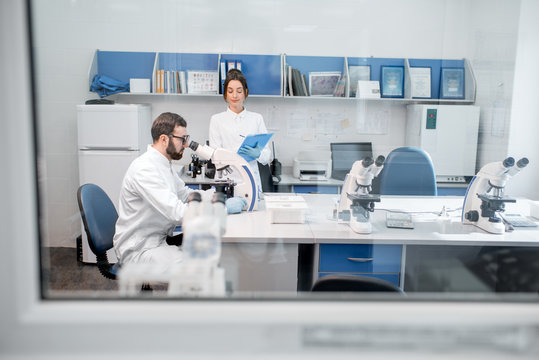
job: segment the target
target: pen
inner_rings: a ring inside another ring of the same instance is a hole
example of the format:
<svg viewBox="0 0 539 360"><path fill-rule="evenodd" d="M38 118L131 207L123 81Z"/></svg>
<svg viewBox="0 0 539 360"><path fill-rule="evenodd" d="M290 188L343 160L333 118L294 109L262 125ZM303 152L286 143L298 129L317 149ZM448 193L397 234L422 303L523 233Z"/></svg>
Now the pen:
<svg viewBox="0 0 539 360"><path fill-rule="evenodd" d="M240 134L239 136L243 138L245 138L245 136Z"/></svg>

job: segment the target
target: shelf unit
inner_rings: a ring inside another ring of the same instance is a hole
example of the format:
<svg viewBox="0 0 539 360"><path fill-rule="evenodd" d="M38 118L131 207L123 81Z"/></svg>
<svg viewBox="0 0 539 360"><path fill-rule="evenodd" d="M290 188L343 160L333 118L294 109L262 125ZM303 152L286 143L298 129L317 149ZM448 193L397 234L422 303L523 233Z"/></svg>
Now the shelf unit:
<svg viewBox="0 0 539 360"><path fill-rule="evenodd" d="M386 101L407 103L423 103L474 104L476 96L476 80L469 59L417 59L395 58L353 57L278 55L262 55L240 54L141 52L95 51L89 71L89 86L96 75L105 75L123 82L129 82L129 78L150 78L152 93L146 94L121 93L117 95L184 96L220 96L220 94L175 94L154 92L155 74L157 70L194 71L219 71L221 61L239 60L242 64L242 71L246 76L249 86L249 95L256 97L278 97L288 99L347 99L355 101ZM394 98L362 99L350 96L350 87L349 66L366 65L370 66L370 80L380 81L381 66L404 66L404 98ZM286 96L287 73L287 66L292 66L305 75L309 88L309 72L320 72L339 71L345 78L345 92L344 97L294 96ZM446 67L464 69L465 83L465 95L463 99L439 99L441 69ZM431 67L431 98L411 98L410 67Z"/></svg>

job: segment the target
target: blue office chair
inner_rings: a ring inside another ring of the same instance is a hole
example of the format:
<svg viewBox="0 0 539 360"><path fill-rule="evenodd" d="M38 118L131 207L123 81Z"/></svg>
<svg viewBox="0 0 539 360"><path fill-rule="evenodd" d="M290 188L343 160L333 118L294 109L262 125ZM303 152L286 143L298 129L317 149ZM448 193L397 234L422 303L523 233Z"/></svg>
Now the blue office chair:
<svg viewBox="0 0 539 360"><path fill-rule="evenodd" d="M390 152L385 161L383 170L381 174L380 187L380 195L415 195L436 196L437 192L436 179L433 165L429 154L420 148L410 147L401 147Z"/></svg>
<svg viewBox="0 0 539 360"><path fill-rule="evenodd" d="M113 247L113 238L115 231L115 226L118 216L116 209L107 194L98 186L94 184L85 184L79 187L77 194L78 203L82 220L91 250L96 256L98 269L103 276L108 279L116 279L116 275L119 268L119 264L110 264L107 257L107 251Z"/></svg>
<svg viewBox="0 0 539 360"><path fill-rule="evenodd" d="M312 287L311 291L316 292L394 292L404 294L402 290L391 282L381 279L372 277L357 275L327 275L316 280L316 281Z"/></svg>

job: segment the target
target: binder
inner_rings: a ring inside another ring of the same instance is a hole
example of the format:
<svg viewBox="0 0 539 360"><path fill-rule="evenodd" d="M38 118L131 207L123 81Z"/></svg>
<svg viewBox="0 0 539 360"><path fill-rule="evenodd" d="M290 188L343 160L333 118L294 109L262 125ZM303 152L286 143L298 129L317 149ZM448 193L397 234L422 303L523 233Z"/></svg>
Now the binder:
<svg viewBox="0 0 539 360"><path fill-rule="evenodd" d="M187 93L186 84L185 71L180 71L180 85L181 93L185 94Z"/></svg>
<svg viewBox="0 0 539 360"><path fill-rule="evenodd" d="M220 90L221 88L221 94L224 94L224 83L226 78L227 70L226 66L226 62L225 60L221 60L220 63L220 71L221 85Z"/></svg>
<svg viewBox="0 0 539 360"><path fill-rule="evenodd" d="M228 66L227 71L230 71L231 69L235 69L235 60L229 60L228 62Z"/></svg>
<svg viewBox="0 0 539 360"><path fill-rule="evenodd" d="M293 86L293 80L292 76L293 68L290 66L288 66L288 85L289 95L291 96L295 96Z"/></svg>
<svg viewBox="0 0 539 360"><path fill-rule="evenodd" d="M235 68L240 71L242 71L242 61L240 60L236 60L235 64Z"/></svg>

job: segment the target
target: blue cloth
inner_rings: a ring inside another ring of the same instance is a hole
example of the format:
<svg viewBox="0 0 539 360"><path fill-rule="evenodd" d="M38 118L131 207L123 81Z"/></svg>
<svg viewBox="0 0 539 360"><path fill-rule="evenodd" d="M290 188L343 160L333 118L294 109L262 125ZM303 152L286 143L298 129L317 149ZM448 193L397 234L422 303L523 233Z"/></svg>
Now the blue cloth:
<svg viewBox="0 0 539 360"><path fill-rule="evenodd" d="M251 161L258 158L259 157L263 147L258 144L254 147L252 147L247 145L243 145L239 148L238 153L241 156L247 161Z"/></svg>
<svg viewBox="0 0 539 360"><path fill-rule="evenodd" d="M102 98L109 95L121 92L130 92L129 83L125 83L115 79L102 75L96 75L94 78L90 87L90 90L95 92Z"/></svg>
<svg viewBox="0 0 539 360"><path fill-rule="evenodd" d="M228 198L225 202L226 209L228 214L232 214L241 213L242 209L247 205L247 201L244 198L240 197L231 197L233 198Z"/></svg>

